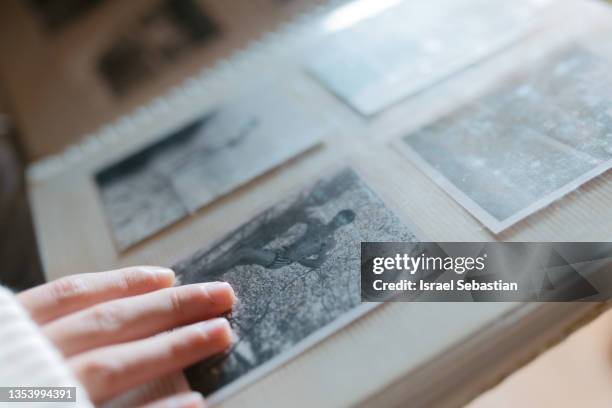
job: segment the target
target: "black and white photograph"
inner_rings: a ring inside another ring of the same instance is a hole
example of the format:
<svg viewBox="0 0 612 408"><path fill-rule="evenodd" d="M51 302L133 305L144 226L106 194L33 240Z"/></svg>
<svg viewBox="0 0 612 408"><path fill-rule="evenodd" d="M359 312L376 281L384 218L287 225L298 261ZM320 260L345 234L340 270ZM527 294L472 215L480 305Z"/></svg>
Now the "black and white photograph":
<svg viewBox="0 0 612 408"><path fill-rule="evenodd" d="M242 93L216 109L128 157L100 171L96 177L103 206L111 226L116 243L120 249L125 249L144 239L263 174L318 145L328 125L301 107L299 100L288 91L266 86Z"/></svg>
<svg viewBox="0 0 612 408"><path fill-rule="evenodd" d="M554 54L512 80L508 85L405 137L398 145L425 173L493 232L498 233L604 172L612 166L612 111L612 72L610 63L582 47L575 45Z"/></svg>
<svg viewBox="0 0 612 408"><path fill-rule="evenodd" d="M239 300L229 319L238 339L228 353L200 363L186 371L191 387L207 395L221 389L274 359L278 359L329 325L337 327L338 320L348 313L362 307L360 293L360 245L362 241L415 241L416 237L361 180L353 170L346 168L319 181L311 188L272 207L242 226L213 246L174 266L180 284L222 280L231 283Z"/></svg>
<svg viewBox="0 0 612 408"><path fill-rule="evenodd" d="M457 71L518 40L527 32L530 20L546 0L524 0L509 2L493 2L485 0L436 0L432 2L386 1L363 1L346 5L354 9L343 14L333 15L323 22L323 29L330 31L323 44L319 45L307 63L308 71L325 86L359 113L368 116L379 113L391 105L431 85Z"/></svg>
<svg viewBox="0 0 612 408"><path fill-rule="evenodd" d="M98 61L98 71L113 93L118 96L123 96L136 87L153 78L160 72L177 62L179 58L200 46L212 41L221 34L219 26L197 0L163 0L154 5L145 15L139 17L104 50Z"/></svg>

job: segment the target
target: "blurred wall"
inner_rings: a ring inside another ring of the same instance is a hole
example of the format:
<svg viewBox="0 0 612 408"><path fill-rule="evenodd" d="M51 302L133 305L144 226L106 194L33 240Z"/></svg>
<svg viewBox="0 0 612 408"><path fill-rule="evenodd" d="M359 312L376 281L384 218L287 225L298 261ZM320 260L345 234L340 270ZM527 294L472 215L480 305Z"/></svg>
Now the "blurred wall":
<svg viewBox="0 0 612 408"><path fill-rule="evenodd" d="M0 77L13 107L28 162L60 151L86 134L141 105L217 60L224 57L321 0L130 0L3 0L0 4ZM207 26L211 21L217 31L209 39L184 26ZM112 83L135 83L128 91L118 93ZM107 72L119 74L119 80L109 80ZM191 9L194 5L200 9L199 18ZM180 5L169 11L168 2ZM185 36L196 37L200 39L185 40Z"/></svg>
<svg viewBox="0 0 612 408"><path fill-rule="evenodd" d="M23 177L23 163L14 144L14 134L11 124L10 114L3 94L0 92L0 266L0 283L15 289L24 289L39 284L44 281L31 219Z"/></svg>

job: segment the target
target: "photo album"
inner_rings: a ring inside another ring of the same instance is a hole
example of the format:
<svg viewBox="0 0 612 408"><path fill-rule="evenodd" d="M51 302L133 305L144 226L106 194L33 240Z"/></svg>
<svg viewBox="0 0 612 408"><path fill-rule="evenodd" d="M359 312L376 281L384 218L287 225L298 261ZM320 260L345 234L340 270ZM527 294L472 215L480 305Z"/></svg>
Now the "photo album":
<svg viewBox="0 0 612 408"><path fill-rule="evenodd" d="M611 242L612 218L608 212L612 189L612 46L595 46L593 38L611 38L612 11L595 0L526 0L499 2L484 0L363 0L349 1L329 0L282 24L144 106L99 129L63 153L32 163L27 174L36 233L47 278L132 265L163 265L176 271L176 285L221 281L230 283L238 300L226 317L236 337L227 352L200 361L179 373L189 387L205 396L210 406L241 407L399 406L407 400L414 407L461 407L602 311L606 306L592 302L364 301L362 243L510 242ZM92 67L114 97L123 98L198 47L212 47L227 34L210 1L195 14L163 0L122 29ZM31 2L52 32L73 16L52 17L42 1ZM292 2L260 2L247 7L289 7ZM608 257L602 255L596 268L609 267ZM163 31L170 33L163 42L150 34ZM537 282L538 289L561 281Z"/></svg>

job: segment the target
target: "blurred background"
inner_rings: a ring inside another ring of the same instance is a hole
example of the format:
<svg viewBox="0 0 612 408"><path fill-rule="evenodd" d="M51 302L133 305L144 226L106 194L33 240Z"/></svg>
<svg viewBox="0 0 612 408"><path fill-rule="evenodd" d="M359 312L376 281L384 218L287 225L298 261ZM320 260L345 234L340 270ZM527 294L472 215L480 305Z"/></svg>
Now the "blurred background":
<svg viewBox="0 0 612 408"><path fill-rule="evenodd" d="M0 281L16 289L22 289L44 282L28 207L23 175L27 164L60 152L92 131L150 101L213 63L230 55L250 42L322 2L318 0L130 0L3 0L0 4L0 142L0 261L3 266Z"/></svg>

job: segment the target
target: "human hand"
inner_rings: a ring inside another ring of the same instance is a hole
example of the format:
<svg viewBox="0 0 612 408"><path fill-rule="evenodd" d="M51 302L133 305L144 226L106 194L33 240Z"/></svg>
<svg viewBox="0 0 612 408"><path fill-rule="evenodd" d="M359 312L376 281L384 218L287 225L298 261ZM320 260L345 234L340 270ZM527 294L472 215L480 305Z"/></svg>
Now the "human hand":
<svg viewBox="0 0 612 408"><path fill-rule="evenodd" d="M231 342L231 329L226 319L216 317L232 308L236 297L229 283L215 282L172 287L175 273L165 268L143 266L104 272L69 276L25 291L18 295L18 299L54 345L62 352L77 378L86 389L93 403L101 403L122 392L146 382L181 369L198 361L228 349ZM198 392L172 396L151 406L194 407L202 406L203 400ZM164 333L177 327L181 328Z"/></svg>

